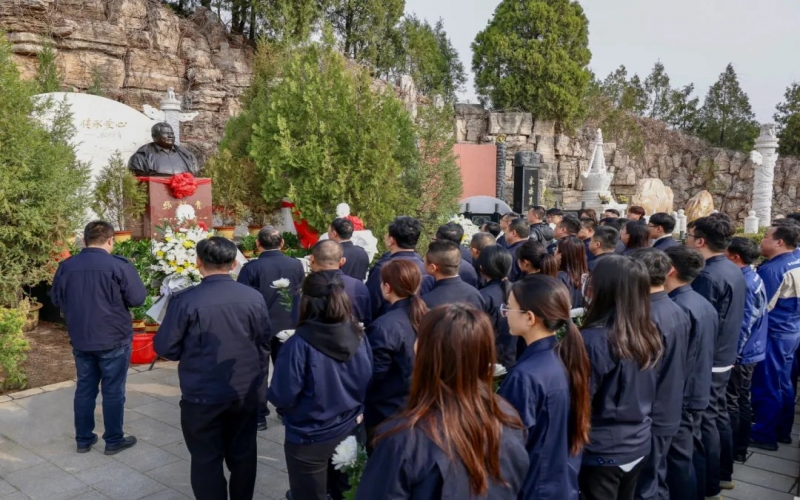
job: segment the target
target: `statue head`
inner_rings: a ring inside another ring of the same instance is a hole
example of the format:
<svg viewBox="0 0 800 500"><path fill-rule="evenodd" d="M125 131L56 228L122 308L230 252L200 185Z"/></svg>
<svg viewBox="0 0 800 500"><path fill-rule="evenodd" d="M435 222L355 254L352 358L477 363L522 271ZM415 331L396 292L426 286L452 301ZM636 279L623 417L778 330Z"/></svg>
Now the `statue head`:
<svg viewBox="0 0 800 500"><path fill-rule="evenodd" d="M175 139L174 132L170 124L166 122L161 122L154 125L151 130L151 135L155 143L162 148L169 149L174 146Z"/></svg>

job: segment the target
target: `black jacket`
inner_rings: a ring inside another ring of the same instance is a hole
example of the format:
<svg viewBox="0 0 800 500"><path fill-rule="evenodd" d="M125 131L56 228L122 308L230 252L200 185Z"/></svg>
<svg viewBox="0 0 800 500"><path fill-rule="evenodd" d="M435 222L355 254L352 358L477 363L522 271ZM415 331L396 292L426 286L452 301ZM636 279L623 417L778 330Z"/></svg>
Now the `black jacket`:
<svg viewBox="0 0 800 500"><path fill-rule="evenodd" d="M508 277L511 282L514 282L524 277L524 274L519 266L519 260L517 257L517 249L524 244L524 240L522 240L506 247L508 251L512 257L512 267Z"/></svg>
<svg viewBox="0 0 800 500"><path fill-rule="evenodd" d="M596 256L590 261L588 263L588 269L591 273L592 272L600 261L605 257L609 255L613 255L617 253L614 250L613 252L600 254Z"/></svg>
<svg viewBox="0 0 800 500"><path fill-rule="evenodd" d="M583 292L580 287L576 287L573 283L569 277L568 273L564 271L559 271L557 274L557 278L566 286L569 292L571 301L571 308L579 308L583 307Z"/></svg>
<svg viewBox="0 0 800 500"><path fill-rule="evenodd" d="M387 252L374 264L370 271L366 284L370 294L370 302L372 310L371 319L375 320L388 309L389 303L382 297L381 286L381 270L384 265L395 259L405 259L410 261L418 267L422 276L421 289L419 293L423 294L431 285L428 280L432 280L426 272L424 261L416 252L410 250L397 252L393 254Z"/></svg>
<svg viewBox="0 0 800 500"><path fill-rule="evenodd" d="M458 303L468 303L483 311L486 310L485 302L479 291L474 287L465 283L459 276L436 281L432 289L422 297L430 310L440 305Z"/></svg>
<svg viewBox="0 0 800 500"><path fill-rule="evenodd" d="M542 223L534 224L530 225L530 239L541 243L546 245L549 244L554 237L554 232L546 222L540 222Z"/></svg>
<svg viewBox="0 0 800 500"><path fill-rule="evenodd" d="M654 242L652 247L663 251L671 247L677 246L680 244L670 235L663 238L659 239Z"/></svg>
<svg viewBox="0 0 800 500"><path fill-rule="evenodd" d="M503 282L499 280L493 280L480 290L486 305L486 311L491 318L495 335L496 355L498 363L509 369L516 363L518 337L511 336L507 319L501 315L500 307L506 302L503 286Z"/></svg>
<svg viewBox="0 0 800 500"><path fill-rule="evenodd" d="M274 333L294 327L291 311L281 304L281 297L278 289L273 286L274 281L285 278L289 280L293 295L297 295L305 275L303 266L299 260L285 255L279 250L263 251L257 259L249 262L243 267L236 281L252 287L260 291L268 307Z"/></svg>
<svg viewBox="0 0 800 500"><path fill-rule="evenodd" d="M469 248L462 245L459 245L459 251L460 249L462 259L471 265L473 264L473 258Z"/></svg>
<svg viewBox="0 0 800 500"><path fill-rule="evenodd" d="M362 248L349 241L343 241L341 244L346 262L340 269L347 275L363 282L366 280L369 267L369 260L367 252Z"/></svg>

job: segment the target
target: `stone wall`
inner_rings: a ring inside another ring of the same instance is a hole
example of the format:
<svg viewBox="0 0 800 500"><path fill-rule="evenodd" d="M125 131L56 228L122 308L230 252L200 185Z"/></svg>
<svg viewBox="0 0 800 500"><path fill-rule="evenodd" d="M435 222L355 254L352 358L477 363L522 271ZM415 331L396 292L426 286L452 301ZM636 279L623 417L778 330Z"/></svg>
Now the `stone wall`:
<svg viewBox="0 0 800 500"><path fill-rule="evenodd" d="M754 165L746 154L709 146L701 139L668 129L664 123L641 118L643 148L628 147L624 139L616 141L604 133L604 154L609 171L615 174L610 188L616 196L634 194L637 181L643 178L659 178L674 191L675 210L683 207L692 196L705 189L712 194L716 208L742 222L750 208L753 186ZM580 190L580 173L588 171L595 132L589 125L572 135L556 134L554 122L536 120L528 113L500 113L485 111L481 105L456 104L456 135L459 143L493 143L503 136L508 146L506 197L510 204L513 181L512 159L516 151L531 150L541 153L547 169L548 202L578 203ZM775 170L773 216L799 210L798 191L800 184L800 159L792 157L779 158Z"/></svg>
<svg viewBox="0 0 800 500"><path fill-rule="evenodd" d="M251 81L252 48L240 37L231 37L213 13L201 8L190 18L180 18L157 0L0 0L0 30L6 31L12 44L13 58L25 79L35 76L38 55L45 43L53 43L66 90L84 91L98 82L107 97L120 101L140 111L145 103L156 108L167 89L171 86L183 101L184 109L200 112L195 119L182 125L181 140L203 159L213 152L222 136L225 124L239 109L239 98Z"/></svg>

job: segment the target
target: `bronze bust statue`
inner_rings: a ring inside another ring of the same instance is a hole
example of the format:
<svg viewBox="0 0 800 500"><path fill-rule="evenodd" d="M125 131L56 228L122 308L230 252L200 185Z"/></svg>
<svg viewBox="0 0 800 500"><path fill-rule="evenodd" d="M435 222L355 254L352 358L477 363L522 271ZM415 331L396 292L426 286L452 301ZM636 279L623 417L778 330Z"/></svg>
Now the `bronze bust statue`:
<svg viewBox="0 0 800 500"><path fill-rule="evenodd" d="M145 145L139 148L131 157L128 164L129 169L137 176L170 176L186 172L197 175L199 167L195 156L188 149L174 144L174 133L172 128L166 121L154 125L150 131L154 142Z"/></svg>

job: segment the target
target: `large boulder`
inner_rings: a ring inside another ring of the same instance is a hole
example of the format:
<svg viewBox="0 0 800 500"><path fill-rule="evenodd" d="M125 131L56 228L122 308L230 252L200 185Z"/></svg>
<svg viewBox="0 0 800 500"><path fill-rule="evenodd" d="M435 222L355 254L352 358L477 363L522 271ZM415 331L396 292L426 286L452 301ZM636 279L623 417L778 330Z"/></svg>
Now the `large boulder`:
<svg viewBox="0 0 800 500"><path fill-rule="evenodd" d="M671 189L663 184L661 180L657 178L646 178L638 181L636 185L635 193L630 200L630 205L635 205L642 206L648 215L659 212L673 213L673 193Z"/></svg>
<svg viewBox="0 0 800 500"><path fill-rule="evenodd" d="M702 190L687 201L685 208L685 214L688 222L710 215L714 210L714 203L712 195L707 190Z"/></svg>

